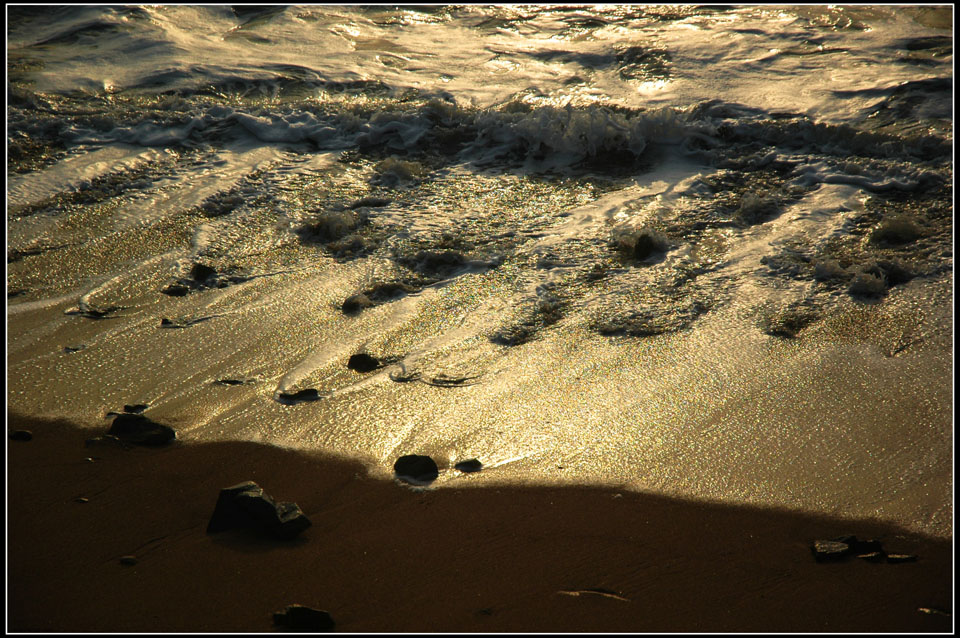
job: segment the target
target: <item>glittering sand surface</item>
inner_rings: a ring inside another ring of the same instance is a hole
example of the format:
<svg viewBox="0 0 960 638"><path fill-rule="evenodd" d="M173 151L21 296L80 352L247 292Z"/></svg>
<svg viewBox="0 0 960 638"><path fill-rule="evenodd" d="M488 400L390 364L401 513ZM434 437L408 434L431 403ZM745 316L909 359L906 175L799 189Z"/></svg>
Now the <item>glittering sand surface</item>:
<svg viewBox="0 0 960 638"><path fill-rule="evenodd" d="M769 631L938 632L951 630L951 547L950 540L913 534L895 526L863 520L845 520L768 508L708 504L605 488L480 485L420 491L369 475L359 462L240 442L181 444L158 450L98 450L95 462L86 461L85 433L64 422L34 421L13 416L9 426L33 430L32 442L10 441L8 463L8 629L14 631L211 631L272 632L271 613L295 603L329 611L341 632L654 631ZM279 499L297 501L314 524L292 542L265 541L236 531L207 536L205 528L220 488L249 478ZM847 533L881 540L886 551L918 555L918 561L891 565L851 558L841 563L815 563L809 541ZM121 565L119 558L133 554L137 564Z"/></svg>
<svg viewBox="0 0 960 638"><path fill-rule="evenodd" d="M94 6L11 10L8 34L7 430L30 429L32 441L8 440L8 628L35 631L271 631L271 613L296 603L329 610L341 631L928 631L952 627L953 441L953 120L952 11L947 7L626 6L272 7ZM297 541L284 544L204 531L220 489L249 479L281 501L297 501L314 523ZM119 450L84 447L127 404L177 432L168 448ZM816 564L809 543L848 534L879 539L887 551L918 556L915 562ZM440 467L437 480L416 491L394 480L394 461L407 454L431 455ZM372 371L352 370L349 357L364 352L383 363ZM469 458L483 463L479 473L455 469Z"/></svg>

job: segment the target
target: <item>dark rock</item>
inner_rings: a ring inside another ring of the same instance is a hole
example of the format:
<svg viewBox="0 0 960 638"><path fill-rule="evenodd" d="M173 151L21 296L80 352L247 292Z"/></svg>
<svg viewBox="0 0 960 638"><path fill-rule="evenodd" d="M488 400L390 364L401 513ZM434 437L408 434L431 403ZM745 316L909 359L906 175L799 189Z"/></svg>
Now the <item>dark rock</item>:
<svg viewBox="0 0 960 638"><path fill-rule="evenodd" d="M435 462L429 456L417 455L406 455L400 457L395 463L394 470L398 478L405 479L412 479L417 482L429 482L435 480L438 476L438 468Z"/></svg>
<svg viewBox="0 0 960 638"><path fill-rule="evenodd" d="M335 624L330 614L326 611L314 609L300 605L291 605L281 612L275 612L273 616L275 624L297 631L330 631L334 628Z"/></svg>
<svg viewBox="0 0 960 638"><path fill-rule="evenodd" d="M176 438L176 432L168 426L157 423L148 418L138 414L121 414L116 417L108 433L117 437L124 442L147 446L156 446L165 445Z"/></svg>
<svg viewBox="0 0 960 638"><path fill-rule="evenodd" d="M179 297L187 295L189 293L190 289L186 286L179 284L172 284L169 285L161 291L164 294L171 296L175 296Z"/></svg>
<svg viewBox="0 0 960 638"><path fill-rule="evenodd" d="M72 353L80 351L86 347L84 344L73 346L65 346L63 349L65 353Z"/></svg>
<svg viewBox="0 0 960 638"><path fill-rule="evenodd" d="M128 404L123 406L123 411L126 413L135 414L139 414L143 413L148 406L147 404L134 404L132 405Z"/></svg>
<svg viewBox="0 0 960 638"><path fill-rule="evenodd" d="M231 487L222 489L207 528L207 533L215 533L231 529L250 529L285 539L292 539L311 525L309 520L295 503L283 502L277 503L254 482L249 481Z"/></svg>
<svg viewBox="0 0 960 638"><path fill-rule="evenodd" d="M642 234L638 237L634 247L634 257L639 260L645 260L653 254L659 251L660 244L650 235L646 234Z"/></svg>
<svg viewBox="0 0 960 638"><path fill-rule="evenodd" d="M310 527L311 523L296 503L288 502L281 502L276 505L276 510L279 521L279 526L278 533L281 537L291 539Z"/></svg>
<svg viewBox="0 0 960 638"><path fill-rule="evenodd" d="M816 540L811 544L811 549L817 562L839 561L844 559L852 553L849 544L840 541L830 540Z"/></svg>
<svg viewBox="0 0 960 638"><path fill-rule="evenodd" d="M482 470L482 463L478 460L474 458L474 459L465 460L457 463L454 467L458 470L462 472L476 472Z"/></svg>
<svg viewBox="0 0 960 638"><path fill-rule="evenodd" d="M318 391L313 388L309 388L293 393L288 393L282 392L278 393L278 399L282 402L291 402L314 401L319 400L321 397Z"/></svg>
<svg viewBox="0 0 960 638"><path fill-rule="evenodd" d="M914 562L918 560L918 557L915 555L903 554L888 554L886 557L887 562L895 564L898 563Z"/></svg>
<svg viewBox="0 0 960 638"><path fill-rule="evenodd" d="M382 207L388 205L392 200L375 197L364 197L352 203L348 208L350 209L354 209L362 207Z"/></svg>
<svg viewBox="0 0 960 638"><path fill-rule="evenodd" d="M168 327L176 325L173 321L167 318L162 318L161 321L160 326L163 327Z"/></svg>
<svg viewBox="0 0 960 638"><path fill-rule="evenodd" d="M217 384L233 386L236 385L241 385L245 383L243 380L233 379L220 379L213 382Z"/></svg>
<svg viewBox="0 0 960 638"><path fill-rule="evenodd" d="M202 283L212 276L216 274L216 269L201 263L195 263L190 272L190 276L195 282Z"/></svg>
<svg viewBox="0 0 960 638"><path fill-rule="evenodd" d="M80 503L85 503L89 502L89 499L85 497L79 497L75 499L75 502Z"/></svg>
<svg viewBox="0 0 960 638"><path fill-rule="evenodd" d="M885 559L885 554L880 551L876 551L857 555L856 558L876 563L881 562Z"/></svg>
<svg viewBox="0 0 960 638"><path fill-rule="evenodd" d="M33 436L31 431L27 430L16 430L10 432L8 436L11 440L20 441L28 441L32 440Z"/></svg>
<svg viewBox="0 0 960 638"><path fill-rule="evenodd" d="M129 555L120 558L119 561L121 565L130 566L138 564L138 560L135 556Z"/></svg>
<svg viewBox="0 0 960 638"><path fill-rule="evenodd" d="M363 373L375 370L380 366L380 362L374 357L365 353L359 353L351 356L348 362L347 367L352 370Z"/></svg>
<svg viewBox="0 0 960 638"><path fill-rule="evenodd" d="M374 304L365 294L359 293L350 296L342 303L342 311L347 314L354 314L366 308L372 307Z"/></svg>

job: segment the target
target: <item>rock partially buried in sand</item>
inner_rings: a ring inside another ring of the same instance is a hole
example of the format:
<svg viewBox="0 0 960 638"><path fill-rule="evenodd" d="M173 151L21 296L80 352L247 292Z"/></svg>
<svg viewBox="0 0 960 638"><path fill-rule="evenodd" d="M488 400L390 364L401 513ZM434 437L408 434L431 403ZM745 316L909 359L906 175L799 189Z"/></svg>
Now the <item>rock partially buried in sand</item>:
<svg viewBox="0 0 960 638"><path fill-rule="evenodd" d="M359 353L351 356L348 362L347 367L352 370L363 373L375 370L380 366L379 360L369 354L363 353Z"/></svg>
<svg viewBox="0 0 960 638"><path fill-rule="evenodd" d="M456 470L467 473L476 472L482 470L482 463L476 458L459 462L454 466Z"/></svg>
<svg viewBox="0 0 960 638"><path fill-rule="evenodd" d="M348 297L343 303L341 308L344 313L349 314L354 314L366 308L372 307L375 304L364 294L358 293Z"/></svg>
<svg viewBox="0 0 960 638"><path fill-rule="evenodd" d="M328 612L299 605L290 605L283 611L273 613L274 624L296 631L330 631L336 625Z"/></svg>
<svg viewBox="0 0 960 638"><path fill-rule="evenodd" d="M32 433L28 430L16 430L10 432L8 436L11 440L20 441L30 441L33 437Z"/></svg>
<svg viewBox="0 0 960 638"><path fill-rule="evenodd" d="M142 415L125 413L117 416L107 434L115 436L124 442L147 446L162 446L176 439L176 432L168 426L157 423Z"/></svg>
<svg viewBox="0 0 960 638"><path fill-rule="evenodd" d="M411 482L419 482L424 483L434 481L438 476L438 467L431 457L420 455L407 455L399 457L394 466L394 470L398 478Z"/></svg>
<svg viewBox="0 0 960 638"><path fill-rule="evenodd" d="M820 540L816 540L811 544L811 549L817 562L826 562L843 560L852 553L850 546L846 543L838 541Z"/></svg>
<svg viewBox="0 0 960 638"><path fill-rule="evenodd" d="M318 391L313 388L309 388L293 393L280 392L277 396L277 400L283 403L293 403L307 401L318 401L321 397Z"/></svg>
<svg viewBox="0 0 960 638"><path fill-rule="evenodd" d="M248 481L234 486L222 489L207 528L207 533L215 533L232 529L252 529L285 539L291 539L310 526L310 522L296 503L284 502L276 503L256 482Z"/></svg>

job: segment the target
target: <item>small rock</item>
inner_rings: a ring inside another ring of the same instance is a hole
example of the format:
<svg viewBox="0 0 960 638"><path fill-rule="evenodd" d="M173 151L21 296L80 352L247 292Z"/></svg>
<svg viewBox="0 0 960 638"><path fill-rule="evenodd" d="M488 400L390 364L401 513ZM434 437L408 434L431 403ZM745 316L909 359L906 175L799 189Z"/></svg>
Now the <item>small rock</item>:
<svg viewBox="0 0 960 638"><path fill-rule="evenodd" d="M172 284L169 285L161 291L164 294L171 296L181 297L187 295L189 292L189 287L179 284Z"/></svg>
<svg viewBox="0 0 960 638"><path fill-rule="evenodd" d="M309 388L293 393L288 393L282 392L278 393L278 399L282 401L296 402L307 401L316 401L321 398L319 392L313 388Z"/></svg>
<svg viewBox="0 0 960 638"><path fill-rule="evenodd" d="M65 353L72 353L77 352L85 348L86 346L82 344L78 345L72 346L65 346L63 349Z"/></svg>
<svg viewBox="0 0 960 638"><path fill-rule="evenodd" d="M836 561L845 559L851 552L849 544L840 541L822 540L816 540L811 544L811 549L817 562Z"/></svg>
<svg viewBox="0 0 960 638"><path fill-rule="evenodd" d="M394 470L398 478L407 480L411 479L417 482L429 482L435 480L438 476L438 467L431 457L420 455L406 455L400 457L395 463Z"/></svg>
<svg viewBox="0 0 960 638"><path fill-rule="evenodd" d="M193 264L190 274L191 278L200 284L216 273L215 269L207 265L200 263Z"/></svg>
<svg viewBox="0 0 960 638"><path fill-rule="evenodd" d="M879 551L869 552L871 553L860 554L856 556L859 559L865 560L869 562L879 563L884 561L885 555L884 553Z"/></svg>
<svg viewBox="0 0 960 638"><path fill-rule="evenodd" d="M904 554L888 554L886 557L887 562L892 564L901 563L914 562L918 560L918 556L914 555Z"/></svg>
<svg viewBox="0 0 960 638"><path fill-rule="evenodd" d="M75 502L80 503L85 503L89 502L89 499L85 497L79 497L75 499Z"/></svg>
<svg viewBox="0 0 960 638"><path fill-rule="evenodd" d="M454 467L458 470L462 472L476 472L482 470L482 463L478 460L474 458L474 459L465 460L457 463Z"/></svg>
<svg viewBox="0 0 960 638"><path fill-rule="evenodd" d="M119 561L121 565L130 566L138 564L138 560L135 556L129 555L120 558Z"/></svg>
<svg viewBox="0 0 960 638"><path fill-rule="evenodd" d="M31 431L27 430L16 430L10 432L8 436L11 440L20 441L28 441L32 440L33 436Z"/></svg>
<svg viewBox="0 0 960 638"><path fill-rule="evenodd" d="M347 367L352 370L363 373L375 370L380 366L379 360L369 354L363 353L359 353L351 356L348 362Z"/></svg>
<svg viewBox="0 0 960 638"><path fill-rule="evenodd" d="M88 463L95 463L100 458L96 457L87 457L83 460Z"/></svg>
<svg viewBox="0 0 960 638"><path fill-rule="evenodd" d="M115 418L108 434L118 437L121 441L146 446L156 446L165 445L176 438L176 432L168 426L157 423L146 417L136 414L121 414Z"/></svg>
<svg viewBox="0 0 960 638"><path fill-rule="evenodd" d="M230 529L241 528L255 529L285 539L291 539L312 525L296 503L282 502L278 504L253 481L248 481L234 486L222 489L207 528L207 533L216 533Z"/></svg>
<svg viewBox="0 0 960 638"><path fill-rule="evenodd" d="M343 303L341 308L344 313L349 314L354 314L366 308L372 307L374 304L367 296L361 293L357 293L348 297Z"/></svg>
<svg viewBox="0 0 960 638"><path fill-rule="evenodd" d="M289 605L284 611L273 613L274 623L292 630L303 631L329 631L333 629L335 624L328 611L318 610L300 605Z"/></svg>

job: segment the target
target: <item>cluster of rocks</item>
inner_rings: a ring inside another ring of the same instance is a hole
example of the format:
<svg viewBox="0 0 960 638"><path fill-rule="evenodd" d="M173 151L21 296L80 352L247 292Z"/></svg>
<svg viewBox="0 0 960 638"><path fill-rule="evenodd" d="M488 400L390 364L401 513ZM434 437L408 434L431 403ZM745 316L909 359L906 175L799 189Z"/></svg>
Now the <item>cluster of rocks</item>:
<svg viewBox="0 0 960 638"><path fill-rule="evenodd" d="M852 556L872 562L902 563L916 561L918 556L907 554L894 554L888 553L883 549L880 540L862 540L853 535L845 535L834 539L813 541L811 548L814 558L818 562L834 562L843 561Z"/></svg>
<svg viewBox="0 0 960 638"><path fill-rule="evenodd" d="M180 278L173 283L164 288L161 292L167 295L181 297L195 291L213 288L224 288L231 284L245 282L250 278L226 273L218 273L216 269L208 265L198 262L193 265L188 276Z"/></svg>
<svg viewBox="0 0 960 638"><path fill-rule="evenodd" d="M427 484L438 478L439 472L437 464L431 457L423 455L405 455L398 458L394 465L394 471L397 478L405 482L417 485ZM482 464L477 458L457 462L454 467L459 471L466 473L476 472L482 470Z"/></svg>

